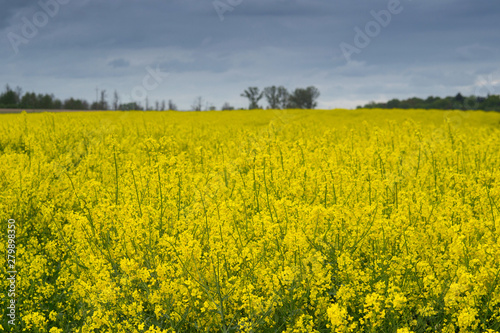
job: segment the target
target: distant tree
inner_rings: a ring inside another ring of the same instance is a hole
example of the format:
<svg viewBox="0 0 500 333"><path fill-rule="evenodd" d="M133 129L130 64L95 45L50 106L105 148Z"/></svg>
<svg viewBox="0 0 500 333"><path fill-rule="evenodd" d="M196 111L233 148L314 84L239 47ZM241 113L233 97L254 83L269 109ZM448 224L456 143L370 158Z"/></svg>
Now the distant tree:
<svg viewBox="0 0 500 333"><path fill-rule="evenodd" d="M460 92L454 97L457 107L454 108L458 109L463 109L464 107L465 98Z"/></svg>
<svg viewBox="0 0 500 333"><path fill-rule="evenodd" d="M87 110L88 108L89 107L87 102L82 100L71 98L67 99L66 99L63 104L63 108L67 110Z"/></svg>
<svg viewBox="0 0 500 333"><path fill-rule="evenodd" d="M411 106L411 108L419 108L421 109L425 107L425 101L423 99L416 97L411 99L410 99L412 103Z"/></svg>
<svg viewBox="0 0 500 333"><path fill-rule="evenodd" d="M49 109L54 109L54 95L45 94L45 95L40 94L36 97L38 98L37 108L42 109L51 110Z"/></svg>
<svg viewBox="0 0 500 333"><path fill-rule="evenodd" d="M0 96L0 106L6 108L17 108L19 103L20 103L21 98L19 94L20 87L18 91L13 91L7 83L5 90Z"/></svg>
<svg viewBox="0 0 500 333"><path fill-rule="evenodd" d="M487 111L500 111L500 96L498 95L491 95L489 94L485 100L479 105L481 105L480 109Z"/></svg>
<svg viewBox="0 0 500 333"><path fill-rule="evenodd" d="M440 109L444 110L451 109L454 102L449 99L445 98L439 98L433 102L430 108L435 109Z"/></svg>
<svg viewBox="0 0 500 333"><path fill-rule="evenodd" d="M207 101L205 104L204 110L209 111L215 111L216 109L216 107L211 103Z"/></svg>
<svg viewBox="0 0 500 333"><path fill-rule="evenodd" d="M61 100L59 99L54 99L53 102L53 109L59 110L63 108L63 104Z"/></svg>
<svg viewBox="0 0 500 333"><path fill-rule="evenodd" d="M275 86L272 86L264 88L264 95L268 103L270 109L279 109L280 107L280 102L278 94L278 88Z"/></svg>
<svg viewBox="0 0 500 333"><path fill-rule="evenodd" d="M427 109L450 110L454 109L471 110L500 111L500 96L488 94L487 97L475 96L474 95L466 97L459 93L457 95L445 97L444 98L438 97L430 96L425 99L414 97L399 101L394 99L386 103L379 103L371 102L363 107L366 108L393 108L408 109L412 108Z"/></svg>
<svg viewBox="0 0 500 333"><path fill-rule="evenodd" d="M99 109L102 110L109 110L108 103L106 100L106 90L101 90L100 94Z"/></svg>
<svg viewBox="0 0 500 333"><path fill-rule="evenodd" d="M243 97L247 98L249 101L249 108L250 110L254 109L258 109L260 108L258 104L258 103L262 98L264 94L264 92L260 92L259 88L257 87L250 87L244 91L245 92L240 95Z"/></svg>
<svg viewBox="0 0 500 333"><path fill-rule="evenodd" d="M401 104L401 102L397 99L393 99L388 102L387 101L386 107L389 108L399 108Z"/></svg>
<svg viewBox="0 0 500 333"><path fill-rule="evenodd" d="M288 108L290 95L286 88L282 86L281 86L279 87L278 88L278 108L283 109L284 109Z"/></svg>
<svg viewBox="0 0 500 333"><path fill-rule="evenodd" d="M90 108L93 110L107 110L109 109L107 100L106 99L106 94L107 96L106 90L101 90L100 92L97 88L96 91L97 96L98 94L99 99L91 104Z"/></svg>
<svg viewBox="0 0 500 333"><path fill-rule="evenodd" d="M113 97L113 108L114 110L118 110L120 102L120 100L118 92L115 89Z"/></svg>
<svg viewBox="0 0 500 333"><path fill-rule="evenodd" d="M168 102L168 110L176 111L177 109L176 103L175 105L174 102L170 99Z"/></svg>
<svg viewBox="0 0 500 333"><path fill-rule="evenodd" d="M121 104L119 105L119 109L122 110L126 111L135 110L142 110L142 107L136 102L129 102L131 103Z"/></svg>
<svg viewBox="0 0 500 333"><path fill-rule="evenodd" d="M463 95L460 93L459 93L455 96L455 100L460 103L463 103L465 99Z"/></svg>
<svg viewBox="0 0 500 333"><path fill-rule="evenodd" d="M21 87L17 86L15 89L15 90L17 97L17 103L20 103L22 96L23 96L22 89Z"/></svg>
<svg viewBox="0 0 500 333"><path fill-rule="evenodd" d="M196 97L192 104L191 109L194 111L202 111L203 103L203 98L201 96L197 96L199 97Z"/></svg>
<svg viewBox="0 0 500 333"><path fill-rule="evenodd" d="M221 110L234 110L234 107L232 106L227 102L225 102L222 107Z"/></svg>
<svg viewBox="0 0 500 333"><path fill-rule="evenodd" d="M314 109L317 105L317 99L320 95L319 91L315 86L311 86L304 89L300 88L295 89L294 93L290 97L290 107L294 108L307 109Z"/></svg>
<svg viewBox="0 0 500 333"><path fill-rule="evenodd" d="M160 107L161 111L164 111L166 106L165 100L162 100L161 103Z"/></svg>
<svg viewBox="0 0 500 333"><path fill-rule="evenodd" d="M474 96L468 96L470 97L466 97L463 103L463 106L464 110L477 110L479 103L480 103L478 98Z"/></svg>
<svg viewBox="0 0 500 333"><path fill-rule="evenodd" d="M274 86L264 88L264 95L268 103L270 109L286 109L289 104L289 94L286 88L282 86L278 87Z"/></svg>
<svg viewBox="0 0 500 333"><path fill-rule="evenodd" d="M92 102L91 106L90 107L91 110L101 110L100 105L100 103L98 102Z"/></svg>
<svg viewBox="0 0 500 333"><path fill-rule="evenodd" d="M371 101L364 107L369 108L375 108L379 107L379 104L374 101Z"/></svg>
<svg viewBox="0 0 500 333"><path fill-rule="evenodd" d="M25 93L21 100L20 105L21 108L28 109L34 109L38 108L38 102L37 95L33 92L28 92L26 93Z"/></svg>

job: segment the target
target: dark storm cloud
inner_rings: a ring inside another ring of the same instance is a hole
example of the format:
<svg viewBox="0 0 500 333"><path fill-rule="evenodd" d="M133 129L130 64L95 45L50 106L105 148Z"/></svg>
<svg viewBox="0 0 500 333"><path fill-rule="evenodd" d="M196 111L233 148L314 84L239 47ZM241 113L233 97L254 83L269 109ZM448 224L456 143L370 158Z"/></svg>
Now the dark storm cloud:
<svg viewBox="0 0 500 333"><path fill-rule="evenodd" d="M122 58L118 58L120 59L115 59L109 62L108 65L114 68L122 68L127 67L131 64L128 61Z"/></svg>
<svg viewBox="0 0 500 333"><path fill-rule="evenodd" d="M173 95L179 98L178 104L187 108L195 96L204 95L218 105L227 100L239 106L246 104L238 95L249 85L265 86L272 84L282 84L292 89L298 86L316 85L322 89L321 107L352 106L359 101L383 98L393 92L397 97L454 93L465 86L473 86L480 76L491 75L495 83L499 74L500 36L497 32L500 2L488 0L424 0L418 1L400 0L398 13L391 15L389 23L380 28L365 47L356 46L356 31L364 31L375 20L373 14L388 10L392 0L329 1L325 0L206 0L109 0L45 0L39 1L0 0L0 58L4 65L0 69L0 75L6 82L32 89L44 88L58 95L71 95L91 98L96 85L128 93L142 82L148 67L159 66L170 73L170 78L148 93L153 98L168 98ZM42 22L44 10L50 4L60 4L56 14L47 16L47 22ZM356 47L358 52L352 53L348 62L341 47L342 43ZM25 36L27 21L38 31L32 36Z"/></svg>
<svg viewBox="0 0 500 333"><path fill-rule="evenodd" d="M2 29L9 26L9 21L12 17L16 15L16 13L24 9L24 8L29 7L33 5L33 1L27 0L0 0L0 9L1 7L0 16L0 29Z"/></svg>

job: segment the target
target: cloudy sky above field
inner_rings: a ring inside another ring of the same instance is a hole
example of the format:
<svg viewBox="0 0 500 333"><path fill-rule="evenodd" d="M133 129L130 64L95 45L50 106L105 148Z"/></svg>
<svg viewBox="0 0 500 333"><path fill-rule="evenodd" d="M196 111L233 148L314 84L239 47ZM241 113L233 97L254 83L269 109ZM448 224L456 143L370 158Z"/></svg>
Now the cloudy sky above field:
<svg viewBox="0 0 500 333"><path fill-rule="evenodd" d="M380 101L396 98L456 95L459 91L466 95L475 94L500 93L500 36L499 32L500 1L484 0L336 0L108 0L0 0L0 84L8 84L39 93L53 93L60 98L75 97L95 100L96 88L107 90L110 97L114 90L118 91L123 102L142 98L145 91L150 101L172 99L181 109L189 109L197 95L219 108L226 101L236 107L247 107L247 101L239 95L249 86L283 85L290 89L314 85L320 89L319 108L355 107L373 100Z"/></svg>

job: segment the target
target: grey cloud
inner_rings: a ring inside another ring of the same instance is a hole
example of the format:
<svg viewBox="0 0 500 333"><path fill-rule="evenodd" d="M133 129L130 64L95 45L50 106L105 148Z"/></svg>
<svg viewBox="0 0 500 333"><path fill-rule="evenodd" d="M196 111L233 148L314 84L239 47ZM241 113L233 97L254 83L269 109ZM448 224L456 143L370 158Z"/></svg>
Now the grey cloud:
<svg viewBox="0 0 500 333"><path fill-rule="evenodd" d="M120 59L114 59L107 64L113 68L122 68L127 67L130 65L129 61L126 60L122 58L118 58Z"/></svg>

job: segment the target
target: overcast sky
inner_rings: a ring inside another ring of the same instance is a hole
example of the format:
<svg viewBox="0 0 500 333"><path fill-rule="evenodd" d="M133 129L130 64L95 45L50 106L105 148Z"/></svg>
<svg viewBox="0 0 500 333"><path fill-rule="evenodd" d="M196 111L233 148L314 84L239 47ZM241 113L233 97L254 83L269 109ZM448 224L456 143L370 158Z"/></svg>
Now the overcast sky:
<svg viewBox="0 0 500 333"><path fill-rule="evenodd" d="M146 94L150 101L171 99L182 109L190 109L196 95L219 108L226 101L236 107L248 107L248 102L239 95L249 86L285 85L289 90L314 85L321 91L319 108L352 108L370 101L382 101L397 98L455 95L459 90L463 95L500 93L500 0L215 0L41 0L0 0L0 85L22 86L25 92L53 93L59 98L75 97L95 100L96 88L108 90L109 97L117 89L123 103L140 98L143 105Z"/></svg>

